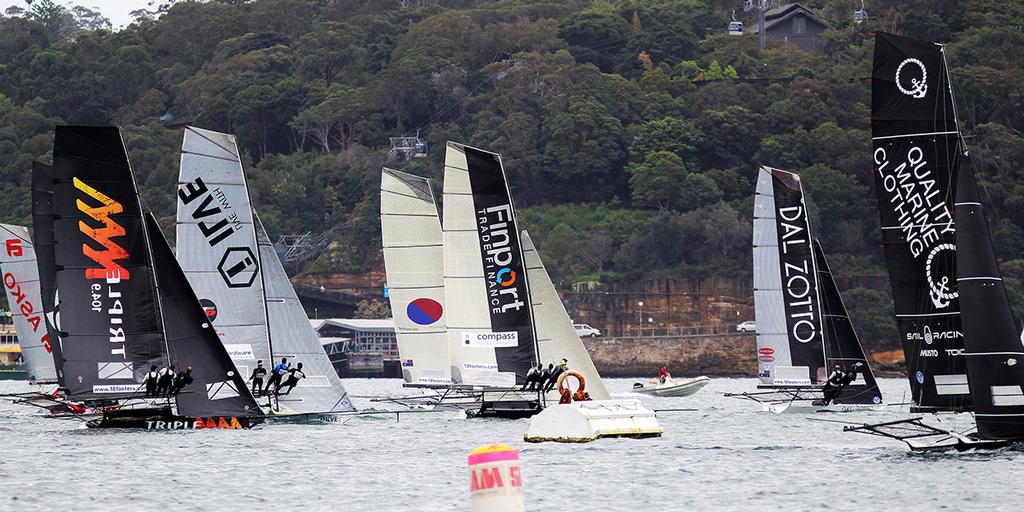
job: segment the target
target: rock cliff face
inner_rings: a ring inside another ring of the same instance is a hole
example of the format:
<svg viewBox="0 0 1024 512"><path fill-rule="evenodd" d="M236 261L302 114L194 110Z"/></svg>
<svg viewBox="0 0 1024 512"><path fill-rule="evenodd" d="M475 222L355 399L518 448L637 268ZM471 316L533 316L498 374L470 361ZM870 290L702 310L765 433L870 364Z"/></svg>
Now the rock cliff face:
<svg viewBox="0 0 1024 512"><path fill-rule="evenodd" d="M618 377L655 376L660 367L666 366L673 375L678 377L699 375L747 377L754 375L756 370L754 335L709 335L705 336L600 338L588 339L584 342L591 357L603 377Z"/></svg>

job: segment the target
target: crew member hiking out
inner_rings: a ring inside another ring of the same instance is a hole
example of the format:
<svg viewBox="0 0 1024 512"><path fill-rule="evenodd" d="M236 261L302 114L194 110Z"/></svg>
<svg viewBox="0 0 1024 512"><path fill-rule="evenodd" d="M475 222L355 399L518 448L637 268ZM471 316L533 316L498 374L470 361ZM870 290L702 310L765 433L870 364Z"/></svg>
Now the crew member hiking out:
<svg viewBox="0 0 1024 512"><path fill-rule="evenodd" d="M146 377L145 384L146 390L145 397L152 398L157 396L158 382L160 374L156 365L152 365Z"/></svg>
<svg viewBox="0 0 1024 512"><path fill-rule="evenodd" d="M537 368L531 368L526 375L524 383L522 387L522 391L533 391L537 389L539 384L543 385L543 383L539 382L543 375L543 364L538 364Z"/></svg>
<svg viewBox="0 0 1024 512"><path fill-rule="evenodd" d="M161 369L159 373L158 382L157 396L167 396L168 393L174 382L175 374L176 376L175 370L176 366L172 364L168 367Z"/></svg>
<svg viewBox="0 0 1024 512"><path fill-rule="evenodd" d="M258 360L256 368L253 371L250 377L252 381L251 389L254 396L256 397L260 397L263 389L264 381L267 371L263 364L263 360Z"/></svg>
<svg viewBox="0 0 1024 512"><path fill-rule="evenodd" d="M558 365L554 367L552 373L543 391L547 392L551 391L557 383L559 376L566 371L568 371L568 362L566 358L562 358Z"/></svg>
<svg viewBox="0 0 1024 512"><path fill-rule="evenodd" d="M186 371L178 374L174 380L174 383L171 391L171 395L176 396L181 392L184 387L191 384L194 380L191 374L192 372L192 367L188 366Z"/></svg>
<svg viewBox="0 0 1024 512"><path fill-rule="evenodd" d="M269 394L272 385L274 388L274 393L276 394L281 385L281 382L285 372L287 372L290 366L287 361L287 358L282 358L280 363L277 364L273 367L270 378L264 391L264 394Z"/></svg>
<svg viewBox="0 0 1024 512"><path fill-rule="evenodd" d="M826 381L822 389L824 395L822 403L827 406L837 397L844 386L844 373L840 364L834 364L833 370Z"/></svg>
<svg viewBox="0 0 1024 512"><path fill-rule="evenodd" d="M294 387L298 384L300 380L307 376L302 371L303 364L299 362L294 369L288 369L289 375L288 377L278 390L278 395L282 389L288 388L284 393L284 394L288 395Z"/></svg>

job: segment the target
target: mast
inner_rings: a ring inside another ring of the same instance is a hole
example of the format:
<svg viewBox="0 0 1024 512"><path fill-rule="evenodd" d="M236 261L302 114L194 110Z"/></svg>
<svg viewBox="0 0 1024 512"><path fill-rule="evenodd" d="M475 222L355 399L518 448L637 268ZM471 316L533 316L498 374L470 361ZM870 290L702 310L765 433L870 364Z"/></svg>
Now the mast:
<svg viewBox="0 0 1024 512"><path fill-rule="evenodd" d="M965 410L970 408L970 399L958 292L955 284L957 243L953 211L953 198L963 150L942 47L935 44L878 32L876 37L872 78L872 127L874 172L885 254L901 340L914 402L922 411Z"/></svg>
<svg viewBox="0 0 1024 512"><path fill-rule="evenodd" d="M526 374L538 358L531 302L519 232L506 178L499 155L459 144L449 142L446 147L443 220L445 293L448 309L447 328L452 364L452 379L454 383L502 386L513 386L524 382Z"/></svg>
<svg viewBox="0 0 1024 512"><path fill-rule="evenodd" d="M435 199L428 179L385 168L381 178L381 221L382 243L390 302L395 324L403 378L408 383L431 385L451 384L451 364L446 333L445 298L443 267L443 236Z"/></svg>
<svg viewBox="0 0 1024 512"><path fill-rule="evenodd" d="M826 343L825 348L825 364L826 370L839 363L844 372L852 371L857 364L861 365L858 370L856 380L844 388L834 402L842 404L882 404L882 396L862 346L854 328L819 241L816 238L813 242L818 280L818 289L821 300L821 313Z"/></svg>
<svg viewBox="0 0 1024 512"><path fill-rule="evenodd" d="M755 314L757 333L759 376L763 384L775 386L810 385L824 380L824 347L817 282L805 202L799 175L763 166L759 170L755 199L753 239Z"/></svg>

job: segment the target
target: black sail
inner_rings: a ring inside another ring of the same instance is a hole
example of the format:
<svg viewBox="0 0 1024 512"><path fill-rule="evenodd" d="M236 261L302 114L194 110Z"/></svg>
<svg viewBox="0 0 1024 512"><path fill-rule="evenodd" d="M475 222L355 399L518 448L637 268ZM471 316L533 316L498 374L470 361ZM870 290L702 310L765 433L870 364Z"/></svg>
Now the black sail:
<svg viewBox="0 0 1024 512"><path fill-rule="evenodd" d="M57 321L60 313L57 309L56 266L56 248L53 229L54 220L53 197L53 171L51 166L38 162L33 162L31 183L32 189L32 216L35 250L39 275L45 326L50 342L51 351L54 361L58 384L64 388L63 355Z"/></svg>
<svg viewBox="0 0 1024 512"><path fill-rule="evenodd" d="M985 209L982 205L974 174L968 165L960 170L955 207L957 224L957 279L961 296L962 321L966 344L965 352L978 432L985 439L1024 440L1024 350L997 262Z"/></svg>
<svg viewBox="0 0 1024 512"><path fill-rule="evenodd" d="M818 279L818 288L821 298L822 320L825 336L825 353L826 367L831 369L834 364L840 364L844 372L851 371L859 362L860 366L856 371L858 377L849 385L845 387L834 402L842 404L882 404L881 393L854 328L850 320L845 306L819 241L814 239L814 254Z"/></svg>
<svg viewBox="0 0 1024 512"><path fill-rule="evenodd" d="M957 171L960 165L962 148L956 124L952 94L942 46L879 32L876 38L872 76L872 128L874 172L884 247L898 324L914 402L922 411L970 409L970 399L956 279L956 230L952 214Z"/></svg>
<svg viewBox="0 0 1024 512"><path fill-rule="evenodd" d="M146 227L152 250L152 256L170 361L177 366L179 374L191 367L193 380L176 399L178 414L198 417L221 416L254 416L262 413L254 397L235 367L169 246L152 214L146 214Z"/></svg>
<svg viewBox="0 0 1024 512"><path fill-rule="evenodd" d="M60 326L65 385L71 398L110 397L136 394L150 365L164 364L165 352L139 198L125 148L117 128L58 126L55 133L53 175L53 239L55 244L56 286L59 291Z"/></svg>
<svg viewBox="0 0 1024 512"><path fill-rule="evenodd" d="M488 281L488 295L491 301L490 316L492 331L497 332L514 331L518 332L518 346L495 348L498 371L516 373L517 384L524 382L526 373L537 364L537 351L528 280L516 216L505 173L499 155L467 146L464 148L472 191L473 202L477 216L481 256Z"/></svg>

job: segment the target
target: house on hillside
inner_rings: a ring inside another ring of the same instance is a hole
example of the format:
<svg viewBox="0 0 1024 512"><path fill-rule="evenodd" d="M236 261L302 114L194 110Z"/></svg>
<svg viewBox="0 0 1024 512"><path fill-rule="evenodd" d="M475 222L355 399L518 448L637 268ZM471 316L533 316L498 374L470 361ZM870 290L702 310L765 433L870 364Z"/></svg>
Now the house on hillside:
<svg viewBox="0 0 1024 512"><path fill-rule="evenodd" d="M790 3L765 12L765 28L768 41L787 41L796 45L803 50L821 54L824 49L824 41L821 36L828 27L824 20L799 3Z"/></svg>

